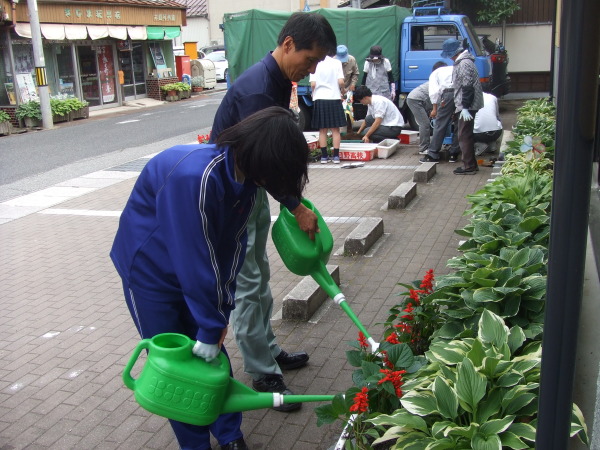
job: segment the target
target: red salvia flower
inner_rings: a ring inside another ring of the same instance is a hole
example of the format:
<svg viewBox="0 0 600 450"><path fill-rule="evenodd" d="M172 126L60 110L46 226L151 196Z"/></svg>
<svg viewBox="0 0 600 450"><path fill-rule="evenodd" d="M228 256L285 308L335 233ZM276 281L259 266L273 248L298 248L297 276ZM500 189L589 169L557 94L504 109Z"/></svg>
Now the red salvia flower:
<svg viewBox="0 0 600 450"><path fill-rule="evenodd" d="M398 328L402 333L411 334L412 332L412 326L409 325L403 322L396 324L395 327Z"/></svg>
<svg viewBox="0 0 600 450"><path fill-rule="evenodd" d="M397 397L400 398L403 394L401 388L403 383L402 376L407 371L403 370L395 371L387 369L381 369L380 372L386 375L383 379L379 380L378 384L382 384L387 381L389 381L393 384L395 391Z"/></svg>
<svg viewBox="0 0 600 450"><path fill-rule="evenodd" d="M354 397L354 402L349 411L353 412L362 413L368 410L368 387L363 387L361 391L357 393Z"/></svg>
<svg viewBox="0 0 600 450"><path fill-rule="evenodd" d="M433 292L433 286L434 276L433 269L429 269L426 273L424 277L420 286L423 290L424 288L424 293L429 294Z"/></svg>
<svg viewBox="0 0 600 450"><path fill-rule="evenodd" d="M393 363L389 360L387 353L387 352L382 350L381 353L383 353L384 357L384 362L383 360L384 365L392 369L395 367Z"/></svg>
<svg viewBox="0 0 600 450"><path fill-rule="evenodd" d="M359 331L358 336L358 341L360 345L361 348L368 348L369 346L369 345L365 336L361 331Z"/></svg>
<svg viewBox="0 0 600 450"><path fill-rule="evenodd" d="M392 344L399 344L398 337L395 332L392 332L386 339L386 341Z"/></svg>

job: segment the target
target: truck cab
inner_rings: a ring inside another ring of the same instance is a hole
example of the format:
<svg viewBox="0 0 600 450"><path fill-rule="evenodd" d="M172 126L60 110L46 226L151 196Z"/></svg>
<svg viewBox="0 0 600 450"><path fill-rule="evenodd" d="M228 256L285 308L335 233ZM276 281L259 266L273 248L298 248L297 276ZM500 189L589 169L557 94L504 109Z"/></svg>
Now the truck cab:
<svg viewBox="0 0 600 450"><path fill-rule="evenodd" d="M439 61L443 61L450 65L454 63L449 57L445 59L440 56L443 43L447 38L455 38L465 42L475 59L475 63L479 73L482 86L486 91L490 82L491 66L489 57L483 49L476 33L468 17L462 15L448 14L441 8L416 7L413 11L413 15L405 18L403 23L399 58L400 64L400 82L399 89L401 93L407 93L428 80L434 64Z"/></svg>

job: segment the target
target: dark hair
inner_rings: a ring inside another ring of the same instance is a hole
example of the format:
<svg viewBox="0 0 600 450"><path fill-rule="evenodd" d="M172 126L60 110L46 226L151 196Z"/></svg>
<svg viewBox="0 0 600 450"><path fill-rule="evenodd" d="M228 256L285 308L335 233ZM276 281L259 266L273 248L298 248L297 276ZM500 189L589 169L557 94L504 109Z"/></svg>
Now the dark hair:
<svg viewBox="0 0 600 450"><path fill-rule="evenodd" d="M354 102L360 102L363 98L367 97L371 97L373 95L371 90L367 87L363 85L361 85L356 88L354 92L353 97Z"/></svg>
<svg viewBox="0 0 600 450"><path fill-rule="evenodd" d="M293 196L300 199L305 186L308 181L308 148L306 140L303 134L299 129L293 113L289 110L276 106L272 106L256 112L235 125L223 131L216 140L217 146L230 146L233 151L236 164L247 179L251 180L264 187L272 196Z"/></svg>
<svg viewBox="0 0 600 450"><path fill-rule="evenodd" d="M337 50L337 42L335 34L330 24L324 16L316 13L297 12L291 15L281 30L278 37L277 46L282 45L286 37L289 36L293 39L296 51L305 50L311 50L316 46L325 50L328 55L335 54Z"/></svg>
<svg viewBox="0 0 600 450"><path fill-rule="evenodd" d="M438 69L438 68L447 66L447 63L446 63L442 61L438 61L433 65L432 72Z"/></svg>

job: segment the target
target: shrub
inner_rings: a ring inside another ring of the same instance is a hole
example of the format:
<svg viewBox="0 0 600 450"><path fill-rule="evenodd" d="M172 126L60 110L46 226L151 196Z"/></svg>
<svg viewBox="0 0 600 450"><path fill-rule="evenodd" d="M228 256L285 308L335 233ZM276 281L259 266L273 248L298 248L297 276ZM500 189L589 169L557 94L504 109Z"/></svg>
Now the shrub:
<svg viewBox="0 0 600 450"><path fill-rule="evenodd" d="M10 121L10 117L8 113L7 114L4 110L0 110L0 123L2 123Z"/></svg>
<svg viewBox="0 0 600 450"><path fill-rule="evenodd" d="M15 113L17 118L20 120L27 118L42 120L41 108L39 101L31 101L25 102L20 104L17 108Z"/></svg>

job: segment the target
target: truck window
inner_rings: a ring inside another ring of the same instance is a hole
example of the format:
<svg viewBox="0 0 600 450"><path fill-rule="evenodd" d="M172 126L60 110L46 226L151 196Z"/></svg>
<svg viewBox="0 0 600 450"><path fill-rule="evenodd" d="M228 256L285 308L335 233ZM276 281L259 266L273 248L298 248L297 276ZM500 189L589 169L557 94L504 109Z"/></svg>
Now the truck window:
<svg viewBox="0 0 600 450"><path fill-rule="evenodd" d="M411 51L422 51L441 50L444 42L446 39L451 38L462 39L460 32L454 24L441 24L437 25L431 25L423 26L413 25L411 28Z"/></svg>
<svg viewBox="0 0 600 450"><path fill-rule="evenodd" d="M465 17L462 19L464 27L466 31L469 36L469 41L471 42L475 56L484 56L485 54L482 48L481 43L477 36L477 34L474 29L473 26L468 17Z"/></svg>

